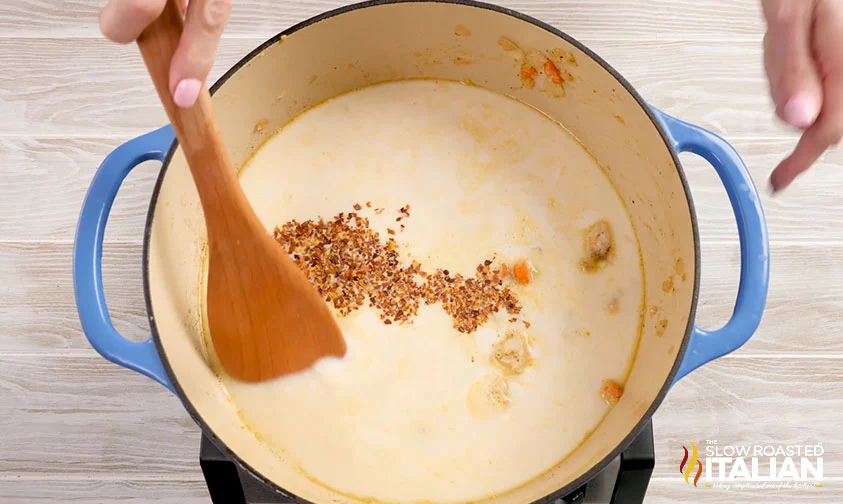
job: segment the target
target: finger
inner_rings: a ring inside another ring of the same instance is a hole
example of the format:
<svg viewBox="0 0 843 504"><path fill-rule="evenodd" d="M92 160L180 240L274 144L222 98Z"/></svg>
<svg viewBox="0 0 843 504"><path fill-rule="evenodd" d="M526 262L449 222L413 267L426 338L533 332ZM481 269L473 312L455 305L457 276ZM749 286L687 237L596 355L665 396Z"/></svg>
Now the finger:
<svg viewBox="0 0 843 504"><path fill-rule="evenodd" d="M789 124L802 129L808 128L817 118L822 107L823 98L821 81L814 63L811 46L814 4L816 0L763 0L763 6L768 28L764 41L764 64L770 86L771 95L776 105L777 115Z"/></svg>
<svg viewBox="0 0 843 504"><path fill-rule="evenodd" d="M843 1L821 1L816 4L814 19L812 48L820 71L823 78L824 102L821 114L814 125L805 132L793 153L778 166L771 175L771 181L774 191L784 189L799 175L805 171L831 146L839 143L843 134L843 53L840 49L839 41L843 39Z"/></svg>
<svg viewBox="0 0 843 504"><path fill-rule="evenodd" d="M125 44L135 41L144 29L162 13L166 0L111 0L100 13L99 20L100 29L105 37L115 42Z"/></svg>
<svg viewBox="0 0 843 504"><path fill-rule="evenodd" d="M825 97L823 109L816 122L804 132L793 153L781 162L771 174L770 181L774 192L780 191L792 183L795 178L807 170L830 147L839 143L843 134L843 72L831 74L826 78L824 87Z"/></svg>
<svg viewBox="0 0 843 504"><path fill-rule="evenodd" d="M843 38L843 0L835 0L833 1L820 1L817 5L814 16L813 43L813 50L821 75L827 75L843 71L843 53L840 42Z"/></svg>
<svg viewBox="0 0 843 504"><path fill-rule="evenodd" d="M190 107L195 103L202 85L210 73L215 57L219 41L227 22L231 7L230 0L191 0L188 6L183 34L171 64L170 75L170 84L175 104L181 107Z"/></svg>

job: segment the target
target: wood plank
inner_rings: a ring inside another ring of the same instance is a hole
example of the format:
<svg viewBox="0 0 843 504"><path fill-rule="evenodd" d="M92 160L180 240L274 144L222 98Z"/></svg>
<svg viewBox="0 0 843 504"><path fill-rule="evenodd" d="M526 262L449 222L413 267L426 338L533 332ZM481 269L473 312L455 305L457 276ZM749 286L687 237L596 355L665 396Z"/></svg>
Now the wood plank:
<svg viewBox="0 0 843 504"><path fill-rule="evenodd" d="M166 119L134 45L120 46L101 39L78 39L70 43L64 39L0 39L0 66L8 70L0 77L0 104L6 113L0 127L0 136L76 136L137 135L165 124ZM763 72L760 42L753 40L725 42L693 42L613 41L591 38L584 41L623 74L650 103L682 118L721 133L729 140L746 137L769 137L793 144L796 136L775 119ZM264 39L224 39L211 78L212 82Z"/></svg>
<svg viewBox="0 0 843 504"><path fill-rule="evenodd" d="M0 355L10 352L19 353L81 351L93 358L98 356L91 348L81 329L76 308L72 276L72 249L70 244L29 243L21 244L0 244L0 291L3 297L3 304L0 308ZM103 273L105 294L112 320L119 333L129 339L137 341L146 339L149 335L143 292L141 269L141 247L137 245L104 246Z"/></svg>
<svg viewBox="0 0 843 504"><path fill-rule="evenodd" d="M831 413L843 409L843 378L840 373L842 359L792 359L787 357L779 359L757 358L721 359L695 371L675 385L653 419L656 456L655 476L674 477L679 474L679 465L684 454L682 447L692 441L701 446L708 440L717 440L719 445L801 445L821 443L824 449L824 477L843 478L843 435L839 430L837 415Z"/></svg>
<svg viewBox="0 0 843 504"><path fill-rule="evenodd" d="M750 341L732 355L741 357L804 356L843 356L843 345L838 331L843 324L843 255L837 247L816 247L809 245L775 245L771 247L771 266L769 290L766 308L759 328ZM712 244L703 242L701 250L701 286L696 322L701 328L714 329L721 327L728 319L733 311L739 278L740 252L736 244Z"/></svg>
<svg viewBox="0 0 843 504"><path fill-rule="evenodd" d="M48 479L0 480L0 502L7 504L31 504L76 503L95 504L119 502L129 502L133 504L208 504L210 500L205 482L199 479L175 480L134 479L130 476L115 475L117 479L100 479L96 477L81 479Z"/></svg>
<svg viewBox="0 0 843 504"><path fill-rule="evenodd" d="M725 42L671 42L657 41L629 43L616 41L586 43L631 83L644 99L653 105L675 116L713 131L731 140L748 136L778 138L785 141L794 139L795 135L776 118L763 67L762 44L755 41Z"/></svg>
<svg viewBox="0 0 843 504"><path fill-rule="evenodd" d="M843 151L830 153L817 163L784 192L774 196L769 192L769 175L781 160L790 154L792 147L789 143L768 139L742 139L731 142L748 168L760 196L767 224L769 237L772 242L795 241L807 243L819 241L826 242L843 240L843 229L840 225L839 215L843 215L843 200L840 196L843 191L843 179L839 175L843 166ZM711 165L700 157L689 153L682 153L679 158L686 174L697 216L701 242L737 240L738 236L735 218L727 195L720 179Z"/></svg>
<svg viewBox="0 0 843 504"><path fill-rule="evenodd" d="M7 241L73 241L80 207L96 168L107 155L129 137L112 138L57 139L43 138L0 138L0 156L4 161L4 170L0 171L0 239ZM760 192L772 240L802 240L843 241L843 228L839 224L839 216L843 214L843 182L838 175L843 169L843 155L835 154L820 163L781 196L771 197L766 190L767 178L773 166L789 152L789 147L773 140L747 139L733 143L750 169ZM714 170L708 163L693 155L682 155L682 161L691 187L703 240L735 240L737 236L734 217L725 192ZM141 243L149 202L160 167L158 162L149 162L133 170L121 189L109 220L107 240Z"/></svg>
<svg viewBox="0 0 843 504"><path fill-rule="evenodd" d="M92 138L88 139L0 138L0 156L4 161L4 167L0 174L0 239L7 241L74 241L80 208L95 171L108 154L130 137L119 139ZM150 161L135 168L123 183L109 217L106 241L118 240L141 243L151 195L162 164Z"/></svg>
<svg viewBox="0 0 843 504"><path fill-rule="evenodd" d="M497 4L523 12L577 36L589 36L603 38L644 39L715 40L744 38L759 39L764 28L758 2L735 2L728 0L706 0L705 5L691 0L640 0L632 3L615 0L500 0ZM11 37L100 37L97 21L99 11L104 3L98 0L5 0L0 7L0 36ZM233 4L231 18L225 33L226 37L247 36L268 37L312 16L351 3L337 0L286 0L281 4L272 0L235 0Z"/></svg>
<svg viewBox="0 0 843 504"><path fill-rule="evenodd" d="M199 431L178 400L161 386L142 376L114 365L103 359L55 356L0 356L0 395L10 407L0 418L3 459L0 463L0 474L7 478L13 475L59 476L68 474L85 475L116 472L173 477L195 475L198 469Z"/></svg>
<svg viewBox="0 0 843 504"><path fill-rule="evenodd" d="M773 245L772 252L771 283L767 306L761 325L754 337L734 355L742 357L763 356L797 356L830 355L843 357L843 341L838 330L843 324L843 247L839 245L820 248L809 245ZM5 308L0 308L0 353L53 353L67 350L86 351L91 348L81 331L75 304L71 272L71 243L0 243L0 284ZM141 245L119 243L106 246L104 254L104 282L107 301L115 326L125 337L135 340L145 339L149 333L145 312L141 272ZM697 322L700 326L712 329L721 326L732 312L738 282L740 257L737 245L728 243L716 244L704 243L702 247L702 280Z"/></svg>

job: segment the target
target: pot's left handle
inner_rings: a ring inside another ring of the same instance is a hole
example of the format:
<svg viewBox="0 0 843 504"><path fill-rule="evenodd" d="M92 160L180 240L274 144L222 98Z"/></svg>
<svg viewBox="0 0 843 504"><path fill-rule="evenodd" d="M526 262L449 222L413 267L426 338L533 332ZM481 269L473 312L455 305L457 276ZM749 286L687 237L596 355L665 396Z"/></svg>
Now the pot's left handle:
<svg viewBox="0 0 843 504"><path fill-rule="evenodd" d="M741 267L738 291L733 313L729 321L720 329L709 331L695 326L682 362L673 383L705 363L734 351L748 341L760 324L767 297L769 278L769 245L766 223L758 192L744 163L735 149L721 137L707 130L680 120L654 108L654 112L666 130L677 152L692 152L704 158L714 167L726 190L736 219L741 251Z"/></svg>
<svg viewBox="0 0 843 504"><path fill-rule="evenodd" d="M132 342L119 335L111 321L104 295L102 279L102 265L103 239L107 221L113 202L122 183L130 171L140 163L150 160L163 161L167 150L174 141L174 135L171 127L167 126L124 143L106 157L96 172L84 200L79 218L73 252L73 272L75 296L79 317L84 333L95 350L110 361L148 376L169 389L174 391L151 337L142 342Z"/></svg>

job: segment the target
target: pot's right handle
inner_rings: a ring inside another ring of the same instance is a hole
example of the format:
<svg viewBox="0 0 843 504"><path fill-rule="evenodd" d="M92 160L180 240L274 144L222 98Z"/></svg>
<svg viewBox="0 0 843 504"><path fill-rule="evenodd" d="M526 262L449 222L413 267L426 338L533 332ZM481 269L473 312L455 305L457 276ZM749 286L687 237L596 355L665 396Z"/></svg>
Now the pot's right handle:
<svg viewBox="0 0 843 504"><path fill-rule="evenodd" d="M81 209L73 251L73 274L75 295L78 313L84 333L95 350L110 361L148 376L169 389L174 391L151 337L142 342L132 342L119 335L111 321L103 292L102 273L102 261L103 241L106 224L113 202L124 179L133 168L144 161L153 160L163 161L167 150L174 141L174 135L171 127L167 126L124 143L106 157L94 175Z"/></svg>
<svg viewBox="0 0 843 504"><path fill-rule="evenodd" d="M721 137L707 130L680 120L656 109L651 108L667 132L677 152L691 152L704 158L714 167L726 190L736 219L741 249L741 268L740 279L734 311L729 321L720 330L708 331L695 326L683 360L674 379L674 383L695 369L712 360L736 350L749 340L760 324L767 297L769 278L769 247L766 223L758 192L744 163L734 148Z"/></svg>

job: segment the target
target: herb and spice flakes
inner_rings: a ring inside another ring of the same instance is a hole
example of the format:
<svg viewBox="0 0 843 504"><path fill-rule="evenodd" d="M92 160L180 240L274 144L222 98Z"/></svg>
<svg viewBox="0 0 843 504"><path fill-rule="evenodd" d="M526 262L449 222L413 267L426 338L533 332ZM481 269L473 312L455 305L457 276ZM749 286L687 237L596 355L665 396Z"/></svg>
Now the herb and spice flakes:
<svg viewBox="0 0 843 504"><path fill-rule="evenodd" d="M508 270L505 265L494 267L492 258L477 264L474 278L452 273L446 269L438 269L433 273L426 273L419 262L414 260L409 266L402 265L397 250L398 246L393 237L395 230L388 229L389 238L384 242L379 233L371 229L369 219L356 212L342 213L327 221L322 219L300 222L293 220L274 230L274 237L318 290L325 300L333 306L342 317L360 308L366 303L380 312L380 318L386 325L409 322L417 314L421 302L430 305L438 302L452 319L455 327L460 333L471 333L487 322L491 315L503 310L512 315L520 314L522 307L516 295L504 281ZM404 220L410 217L409 203L397 211ZM355 211L363 208L361 204L354 204ZM378 207L373 213L378 214L384 210ZM365 207L372 208L368 201Z"/></svg>
<svg viewBox="0 0 843 504"><path fill-rule="evenodd" d="M466 278L459 274L451 275L449 271L439 269L427 278L424 288L426 304L441 303L444 309L453 319L455 328L462 333L472 333L480 326L486 323L491 315L503 308L510 314L519 314L522 308L515 294L507 287L503 286L503 280L499 268L491 269L492 260L488 260L477 266L474 278Z"/></svg>

